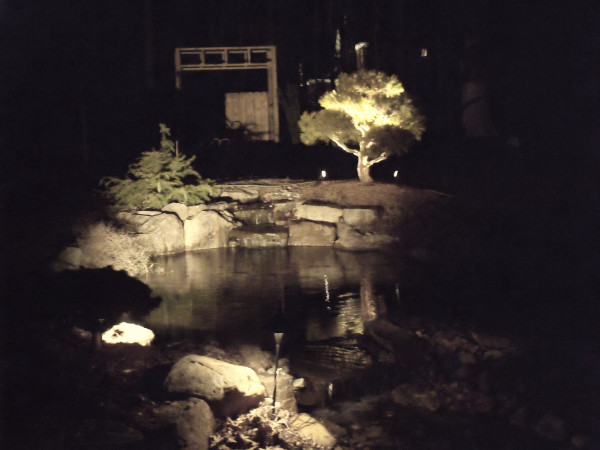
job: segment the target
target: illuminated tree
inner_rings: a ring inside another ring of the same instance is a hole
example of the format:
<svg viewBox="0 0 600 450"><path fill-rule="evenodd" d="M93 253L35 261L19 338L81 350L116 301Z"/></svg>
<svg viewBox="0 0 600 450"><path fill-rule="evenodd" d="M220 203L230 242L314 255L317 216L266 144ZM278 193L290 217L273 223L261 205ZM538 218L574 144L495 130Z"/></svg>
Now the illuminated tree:
<svg viewBox="0 0 600 450"><path fill-rule="evenodd" d="M192 168L193 156L188 158L179 152L175 143L169 138L171 131L163 124L158 124L161 136L160 149L143 152L138 161L130 165L125 178L105 177L101 182L115 202L118 207L125 209L140 209L159 210L169 203L178 202L188 205L195 205L209 200L212 192L212 180L202 178L198 172Z"/></svg>
<svg viewBox="0 0 600 450"><path fill-rule="evenodd" d="M315 112L304 112L299 121L302 142L307 145L313 145L319 141L327 142L332 141L341 149L356 156L358 160L357 170L360 181L364 183L372 182L369 167L386 159L392 155L405 153L416 140L420 140L425 129L424 118L418 111L396 76L372 70L362 70L352 74L341 74L336 82L336 89L323 95L319 101L323 109Z"/></svg>

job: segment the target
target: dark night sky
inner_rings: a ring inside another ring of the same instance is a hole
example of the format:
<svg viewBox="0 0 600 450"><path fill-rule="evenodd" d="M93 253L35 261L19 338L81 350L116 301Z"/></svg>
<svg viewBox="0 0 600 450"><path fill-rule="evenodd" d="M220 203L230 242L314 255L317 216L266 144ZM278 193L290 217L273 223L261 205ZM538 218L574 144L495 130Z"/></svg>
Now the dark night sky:
<svg viewBox="0 0 600 450"><path fill-rule="evenodd" d="M596 153L590 149L599 108L598 67L600 14L595 2L542 1L342 0L307 0L303 2L218 0L142 0L120 1L98 0L0 0L2 43L2 115L4 147L12 149L12 161L19 164L76 161L84 144L98 164L108 164L113 157L126 159L154 141L157 122L167 121L177 130L181 113L173 81L173 47L182 46L251 45L277 44L280 86L297 81L298 64L302 63L307 76L331 76L335 30L340 26L346 43L363 40L370 42L369 66L398 74L424 106L431 121L452 123L460 87L460 60L467 35L475 41L472 55L488 84L493 117L501 135L518 133L541 147L575 144L597 159ZM425 66L417 56L421 47L429 47L431 56ZM205 82L208 92L214 91L215 78L195 79L196 86ZM446 136L449 127L440 126L437 132Z"/></svg>

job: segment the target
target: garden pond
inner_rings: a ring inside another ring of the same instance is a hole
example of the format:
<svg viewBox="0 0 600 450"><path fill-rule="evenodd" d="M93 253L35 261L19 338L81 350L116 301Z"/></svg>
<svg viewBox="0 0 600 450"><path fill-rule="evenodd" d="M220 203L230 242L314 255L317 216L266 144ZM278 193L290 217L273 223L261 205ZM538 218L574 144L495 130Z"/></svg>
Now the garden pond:
<svg viewBox="0 0 600 450"><path fill-rule="evenodd" d="M375 252L354 253L319 247L290 247L267 249L244 249L240 248L218 249L158 258L152 274L147 281L155 294L162 297L162 303L145 318L144 323L157 334L157 342L172 342L183 339L200 339L213 338L223 345L256 344L267 350L274 350L273 331L284 331L282 356L290 357L292 367L305 361L306 348L321 348L321 360L333 373L329 375L336 379L335 366L343 370L345 361L351 366L357 362L358 355L347 349L341 354L331 355L331 348L322 343L344 341L363 334L363 322L385 313L399 310L402 306L401 289L402 277L407 265L390 254ZM336 358L337 364L327 364L327 358ZM312 351L310 359L320 358Z"/></svg>

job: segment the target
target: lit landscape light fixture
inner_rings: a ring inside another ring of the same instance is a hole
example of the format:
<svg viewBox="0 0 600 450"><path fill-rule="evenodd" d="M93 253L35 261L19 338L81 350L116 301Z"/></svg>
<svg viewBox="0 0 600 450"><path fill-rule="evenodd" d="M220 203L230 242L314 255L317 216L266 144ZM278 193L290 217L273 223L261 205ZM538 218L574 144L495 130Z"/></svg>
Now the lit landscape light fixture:
<svg viewBox="0 0 600 450"><path fill-rule="evenodd" d="M319 179L322 180L327 178L327 174L326 170L321 170Z"/></svg>
<svg viewBox="0 0 600 450"><path fill-rule="evenodd" d="M357 61L357 70L365 69L366 52L369 45L369 43L367 42L359 42L355 44L355 49Z"/></svg>
<svg viewBox="0 0 600 450"><path fill-rule="evenodd" d="M393 176L395 179L398 178L398 172L399 174L398 170L396 170L393 172Z"/></svg>
<svg viewBox="0 0 600 450"><path fill-rule="evenodd" d="M274 332L275 344L276 344L275 363L274 383L273 394L273 408L277 407L276 406L276 401L277 381L278 365L279 355L281 343L284 333L282 332Z"/></svg>

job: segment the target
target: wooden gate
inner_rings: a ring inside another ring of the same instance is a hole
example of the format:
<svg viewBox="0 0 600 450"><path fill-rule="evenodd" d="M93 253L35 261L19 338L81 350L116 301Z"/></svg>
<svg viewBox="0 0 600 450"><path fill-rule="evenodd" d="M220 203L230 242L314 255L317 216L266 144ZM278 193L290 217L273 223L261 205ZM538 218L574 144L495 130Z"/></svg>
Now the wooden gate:
<svg viewBox="0 0 600 450"><path fill-rule="evenodd" d="M228 127L234 130L242 129L246 133L246 137L250 140L269 140L272 131L269 126L269 118L268 97L267 92L243 92L239 93L225 93L225 110Z"/></svg>

